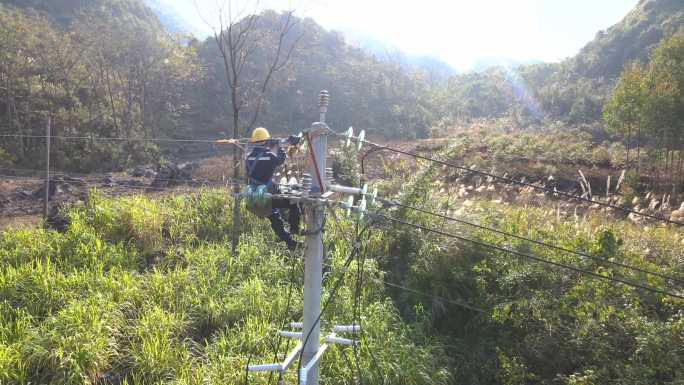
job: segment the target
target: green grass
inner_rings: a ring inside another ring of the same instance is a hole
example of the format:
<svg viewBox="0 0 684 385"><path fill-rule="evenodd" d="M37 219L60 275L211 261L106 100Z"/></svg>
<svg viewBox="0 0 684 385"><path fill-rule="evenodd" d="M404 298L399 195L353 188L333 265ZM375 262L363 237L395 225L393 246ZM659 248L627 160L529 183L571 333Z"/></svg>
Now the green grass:
<svg viewBox="0 0 684 385"><path fill-rule="evenodd" d="M7 231L0 236L0 384L49 384L236 384L244 381L246 363L271 362L278 331L284 322L301 320L302 296L302 262L299 256L291 256L275 241L267 221L257 220L244 212L246 230L236 256L231 254L230 237L232 203L226 191L210 190L195 194L155 199L139 196L111 199L94 194L88 203L69 210L71 225L65 233L46 230ZM434 343L412 341L412 328L402 320L380 284L368 284L362 292L364 346L360 350L362 375L367 382L378 383L382 372L388 383L419 384L445 383L448 379L444 359L433 359L443 353ZM342 274L341 265L351 249L348 241L353 225L345 220L341 228L330 225L325 237L335 265L328 287ZM322 375L328 384L347 384L354 375L341 352L346 348L334 347L324 360ZM351 323L354 280L349 273L325 321ZM296 270L290 308L285 312L292 267ZM376 263L364 263L367 276L382 276ZM268 375L251 374L250 383L268 383ZM370 350L376 351L381 364L380 370L371 364ZM283 342L278 360L282 360L287 348ZM293 372L286 377L293 383ZM354 356L348 347L345 355Z"/></svg>
<svg viewBox="0 0 684 385"><path fill-rule="evenodd" d="M111 199L96 194L85 204L70 209L71 226L63 233L41 229L8 231L0 236L0 384L245 384L246 364L272 362L277 333L285 322L301 320L303 261L276 242L268 222L243 213L245 232L234 256L230 243L232 202L227 191L209 190L194 194L153 199L140 196ZM347 218L339 222L330 215L324 239L332 267L322 299L326 300L334 283L344 274L345 278L324 318L327 324L353 322L357 269L363 269L364 283L360 292L359 313L364 330L358 351L361 379L357 375L354 349L335 346L326 353L321 367L325 384L454 384L678 384L684 382L684 301L577 274L406 227L385 224L370 231L361 266L353 260L346 273L342 267L353 246L355 223ZM449 208L463 218L517 234L673 276L684 277L684 232L678 227L650 224L643 226L608 219L599 212L586 217L558 216L553 207L514 207L475 201L462 211L452 198ZM402 209L387 213L414 222L587 269L606 276L621 276L681 294L682 284L617 268ZM438 211L444 210L447 198L429 186L439 169L427 167L397 188L400 201ZM249 384L269 384L269 374L250 374ZM277 361L295 345L282 341ZM285 374L285 383L295 383L296 373ZM385 280L416 291L385 286ZM465 308L456 303L465 303L482 311Z"/></svg>
<svg viewBox="0 0 684 385"><path fill-rule="evenodd" d="M448 300L464 302L484 310L481 314L423 295L398 291L393 292L405 320L427 314L429 335L444 345L449 356L458 357L450 368L461 384L681 384L684 380L684 301L557 268L465 242L456 242L437 235L397 226L391 231L379 264L390 272L389 279ZM653 223L643 226L608 218L599 212L578 218L568 215L557 216L552 207L512 207L479 200L463 211L453 199L449 209L460 218L523 236L667 275L684 278L684 232L681 228ZM485 231L404 210L398 210L392 214L415 222L480 241L535 255L556 262L573 265L609 277L622 277L681 295L684 291L684 284L612 266ZM401 189L400 197L405 203L443 212L447 201L441 193L425 187L433 172L427 170Z"/></svg>

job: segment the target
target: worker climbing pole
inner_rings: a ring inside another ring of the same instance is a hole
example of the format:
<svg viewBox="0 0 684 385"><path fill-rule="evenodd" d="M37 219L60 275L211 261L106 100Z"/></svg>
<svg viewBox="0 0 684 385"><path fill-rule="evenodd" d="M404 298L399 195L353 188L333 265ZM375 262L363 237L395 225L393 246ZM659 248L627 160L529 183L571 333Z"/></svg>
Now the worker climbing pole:
<svg viewBox="0 0 684 385"><path fill-rule="evenodd" d="M303 322L291 322L291 327L302 332L280 331L282 337L298 339L299 343L287 356L282 363L248 366L248 371L253 372L273 371L285 373L299 356L299 368L298 376L300 385L319 385L319 363L329 344L356 345L357 341L340 337L336 334L353 334L361 332L359 325L334 325L330 333L322 339L325 343L321 346L321 320L322 316L321 303L324 248L323 243L323 234L327 208L343 206L349 212L353 210L362 215L366 205L366 196L375 196L376 192L368 193L366 187L357 188L333 184L326 166L327 146L327 137L333 132L325 123L329 99L328 91L321 91L319 100L320 114L319 121L312 124L310 128L304 130L302 135L308 147L308 174L303 174L297 189L274 193L263 185L248 187L242 195L246 197L248 204L267 206L269 201L280 199L304 206L306 228L305 257L304 298ZM329 199L334 192L351 196L343 204ZM361 196L360 204L354 206L353 196ZM359 138L363 141L363 132Z"/></svg>

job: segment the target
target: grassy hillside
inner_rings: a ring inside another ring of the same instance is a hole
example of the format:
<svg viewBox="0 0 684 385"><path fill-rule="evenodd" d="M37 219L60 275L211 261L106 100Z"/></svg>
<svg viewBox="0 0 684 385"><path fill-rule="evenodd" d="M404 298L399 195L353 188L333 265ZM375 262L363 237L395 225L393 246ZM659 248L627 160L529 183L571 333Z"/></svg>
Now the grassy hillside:
<svg viewBox="0 0 684 385"><path fill-rule="evenodd" d="M151 200L142 196L109 200L96 195L86 204L69 210L70 228L63 233L47 230L7 231L0 236L0 383L5 384L231 384L243 383L246 363L272 363L277 344L279 362L294 344L278 343L277 331L291 321L301 320L303 262L299 254L291 255L273 241L272 232L266 224L247 216L246 231L236 256L230 250L231 202L223 190ZM385 383L425 384L447 383L446 358L441 348L427 337L415 337L418 330L403 321L384 291L377 264L371 259L364 262L365 282L358 305L362 311L363 345L358 351L363 383ZM343 265L353 246L344 239L353 238L354 224L346 222L330 227L325 235L332 273L326 280L326 294L345 272ZM355 351L334 347L323 358L323 375L328 384L345 384L357 374ZM353 322L356 273L348 275L325 316L326 325ZM253 374L249 383L268 383L269 375ZM294 374L289 373L285 381L294 383ZM351 261L350 271L356 271L356 261Z"/></svg>
<svg viewBox="0 0 684 385"><path fill-rule="evenodd" d="M288 321L301 319L302 260L298 254L291 255L275 242L267 222L247 216L238 255L230 252L231 202L224 190L152 199L140 196L112 199L94 194L88 202L67 211L71 225L62 233L51 230L11 230L0 234L0 382L12 384L126 384L242 384L247 363L272 362L277 332ZM357 310L364 329L359 364L363 383L372 384L675 384L684 380L682 300L517 257L512 255L379 219L364 244L362 257L344 268L357 230L352 219L339 221L330 212L325 233L325 245L332 267L323 297L326 301L339 277L346 276L324 318L329 322L351 323ZM684 234L681 229L648 223L646 227L607 219L601 211L577 216L538 197L520 194L515 202L451 199L442 193L447 185L431 183L440 169L431 167L410 171L395 170L394 176L411 175L408 179L393 179L382 184L385 191L397 190L399 201L534 239L669 276L684 277ZM653 276L403 209L377 208L385 215L587 270L601 276L639 282L682 296L683 281ZM345 384L359 377L354 352L336 347L325 354L322 373L327 384ZM364 280L359 303L355 303L359 266ZM268 383L268 375L253 375L249 383ZM284 341L278 350L282 359L287 348ZM285 381L296 380L290 372ZM493 186L496 195L502 186Z"/></svg>

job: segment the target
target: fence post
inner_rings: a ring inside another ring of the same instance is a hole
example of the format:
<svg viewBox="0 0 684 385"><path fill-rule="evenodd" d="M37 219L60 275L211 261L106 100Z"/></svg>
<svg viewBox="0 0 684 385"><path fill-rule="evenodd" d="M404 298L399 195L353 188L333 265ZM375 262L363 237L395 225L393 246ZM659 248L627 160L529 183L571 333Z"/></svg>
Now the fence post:
<svg viewBox="0 0 684 385"><path fill-rule="evenodd" d="M46 161L45 184L44 209L44 220L47 221L49 214L50 183L50 157L51 135L51 117L49 114L48 116L46 128Z"/></svg>

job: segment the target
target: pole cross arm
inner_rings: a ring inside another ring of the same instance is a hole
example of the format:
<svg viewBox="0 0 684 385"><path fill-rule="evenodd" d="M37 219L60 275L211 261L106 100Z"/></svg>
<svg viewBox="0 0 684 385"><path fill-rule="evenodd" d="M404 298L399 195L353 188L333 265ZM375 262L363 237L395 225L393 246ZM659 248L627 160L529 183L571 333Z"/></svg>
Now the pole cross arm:
<svg viewBox="0 0 684 385"><path fill-rule="evenodd" d="M357 324L353 324L355 325L335 325L332 330L336 333L359 333L361 330L361 326Z"/></svg>
<svg viewBox="0 0 684 385"><path fill-rule="evenodd" d="M300 352L302 348L302 344L300 342L288 355L282 363L271 364L251 365L248 366L248 370L254 372L263 372L267 371L284 372L288 370L293 363Z"/></svg>
<svg viewBox="0 0 684 385"><path fill-rule="evenodd" d="M339 337L334 333L331 333L331 334L325 337L324 338L324 339L326 343L343 345L350 346L354 346L359 344L359 342L355 340Z"/></svg>
<svg viewBox="0 0 684 385"><path fill-rule="evenodd" d="M326 350L327 350L328 346L327 344L322 344L319 349L315 355L304 367L300 369L300 385L307 385L307 376L310 370L318 365L319 362Z"/></svg>
<svg viewBox="0 0 684 385"><path fill-rule="evenodd" d="M280 331L280 335L283 337L302 340L302 332Z"/></svg>

